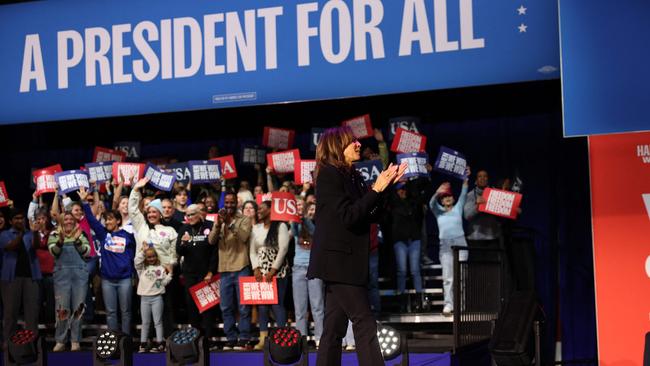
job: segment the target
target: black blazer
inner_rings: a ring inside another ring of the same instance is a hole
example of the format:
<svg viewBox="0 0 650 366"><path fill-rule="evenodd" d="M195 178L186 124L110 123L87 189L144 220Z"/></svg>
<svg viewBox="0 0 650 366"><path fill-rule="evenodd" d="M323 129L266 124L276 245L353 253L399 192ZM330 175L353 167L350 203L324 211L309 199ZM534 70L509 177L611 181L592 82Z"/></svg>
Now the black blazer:
<svg viewBox="0 0 650 366"><path fill-rule="evenodd" d="M332 166L322 166L319 171L316 182L316 204L315 229L307 278L319 278L325 281L356 285L367 285L369 274L370 225L379 215L383 195L368 189L360 175L353 169L349 171L340 170Z"/></svg>

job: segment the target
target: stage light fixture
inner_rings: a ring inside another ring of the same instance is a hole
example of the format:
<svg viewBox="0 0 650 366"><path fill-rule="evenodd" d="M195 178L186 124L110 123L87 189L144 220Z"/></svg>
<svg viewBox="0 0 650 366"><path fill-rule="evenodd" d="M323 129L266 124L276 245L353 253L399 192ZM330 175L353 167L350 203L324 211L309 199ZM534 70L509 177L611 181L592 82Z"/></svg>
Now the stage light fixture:
<svg viewBox="0 0 650 366"><path fill-rule="evenodd" d="M132 341L130 336L115 331L105 330L94 340L94 349L93 366L104 365L132 366L133 355Z"/></svg>
<svg viewBox="0 0 650 366"><path fill-rule="evenodd" d="M406 342L406 338L401 335L398 331L391 327L384 325L379 325L378 323L377 332L378 341L385 361L390 361L401 355L402 357L401 365L408 365L408 350Z"/></svg>
<svg viewBox="0 0 650 366"><path fill-rule="evenodd" d="M306 337L302 336L299 330L293 327L282 327L280 328L270 328L268 336L265 341L264 354L264 365L269 366L278 364L283 365L290 365L294 364L308 366L308 347Z"/></svg>
<svg viewBox="0 0 650 366"><path fill-rule="evenodd" d="M167 338L167 352L166 350L167 365L203 365L207 366L209 363L209 353L207 341L201 335L197 328L190 327L175 331L171 336Z"/></svg>
<svg viewBox="0 0 650 366"><path fill-rule="evenodd" d="M5 365L20 365L35 364L39 366L47 364L47 360L45 348L42 340L39 336L38 333L31 330L22 329L14 332L14 334L10 337L5 354Z"/></svg>

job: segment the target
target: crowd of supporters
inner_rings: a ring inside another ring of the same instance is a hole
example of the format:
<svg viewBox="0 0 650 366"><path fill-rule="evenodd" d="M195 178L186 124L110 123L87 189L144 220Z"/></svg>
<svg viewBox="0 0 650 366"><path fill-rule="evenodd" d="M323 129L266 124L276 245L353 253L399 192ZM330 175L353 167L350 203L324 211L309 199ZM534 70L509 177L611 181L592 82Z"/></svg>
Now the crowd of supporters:
<svg viewBox="0 0 650 366"><path fill-rule="evenodd" d="M27 329L36 330L39 322L55 326L55 351L65 351L69 340L71 350L79 350L83 321L92 321L96 309L105 310L107 328L135 336L135 320L140 319L140 352L164 351L164 339L180 324L190 324L211 339L217 319L223 322L227 342L219 347L225 350L261 349L271 320L281 327L289 321L288 307L293 309L292 317L301 333L310 334L310 317L314 323L313 336L317 347L323 329L324 297L322 280L306 278L317 215L314 188L311 184L296 185L290 177L276 174L268 167L256 165L256 184L251 188L249 181L222 181L210 184L176 184L171 192L158 191L144 178L129 186L111 181L103 185L92 184L89 192L83 189L67 196L34 195L27 211L13 207L0 213L1 286L3 313L3 341L17 329L20 308ZM412 311L422 310L423 282L419 267L432 262L427 255L427 209L431 209L438 223L440 244L439 259L443 268L444 314L453 313L452 293L451 245L466 245L466 236L471 245L493 245L500 237L500 222L496 218L477 211L483 189L488 185L487 172L478 171L474 189L469 192L467 179L456 200L447 182L434 191L431 176L401 181L390 195L386 217L372 227L368 294L373 312L378 319L381 309L379 294L379 246L390 244L394 253L396 290L403 311L407 311L406 303L412 303ZM259 281L277 280L279 300L278 305L254 307L240 303L239 277L253 276ZM301 222L277 222L270 219L271 205L268 201L256 202L255 197L274 191L290 192L297 200ZM220 306L200 313L188 290L193 286L218 274L220 278ZM376 132L377 148L365 147L363 159L380 161L385 166L389 164L389 153L380 131ZM408 273L416 293L409 301L406 289ZM355 347L349 326L344 346ZM257 322L260 336L255 340L250 329ZM208 220L208 214L219 214L214 221Z"/></svg>

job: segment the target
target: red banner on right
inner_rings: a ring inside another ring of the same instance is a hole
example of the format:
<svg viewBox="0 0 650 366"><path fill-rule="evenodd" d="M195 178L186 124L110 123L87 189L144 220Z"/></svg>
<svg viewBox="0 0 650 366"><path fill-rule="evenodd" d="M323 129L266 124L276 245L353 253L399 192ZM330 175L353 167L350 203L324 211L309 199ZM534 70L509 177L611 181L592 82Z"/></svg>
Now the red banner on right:
<svg viewBox="0 0 650 366"><path fill-rule="evenodd" d="M642 365L645 333L650 331L650 133L589 136L594 266L595 278L599 360L601 365Z"/></svg>

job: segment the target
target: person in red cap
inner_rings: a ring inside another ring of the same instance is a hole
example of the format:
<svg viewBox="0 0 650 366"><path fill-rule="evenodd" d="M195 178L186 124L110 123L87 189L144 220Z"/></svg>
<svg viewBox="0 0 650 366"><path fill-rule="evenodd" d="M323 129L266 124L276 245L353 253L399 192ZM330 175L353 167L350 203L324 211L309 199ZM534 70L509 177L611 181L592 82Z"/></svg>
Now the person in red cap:
<svg viewBox="0 0 650 366"><path fill-rule="evenodd" d="M448 182L441 184L431 199L429 205L436 218L438 224L440 244L439 257L442 268L444 302L443 315L451 315L453 311L453 257L452 246L467 246L463 229L463 208L468 188L468 178L471 170L467 167L461 193L456 203L451 188L451 184ZM466 260L467 254L466 250L459 253L461 261Z"/></svg>

